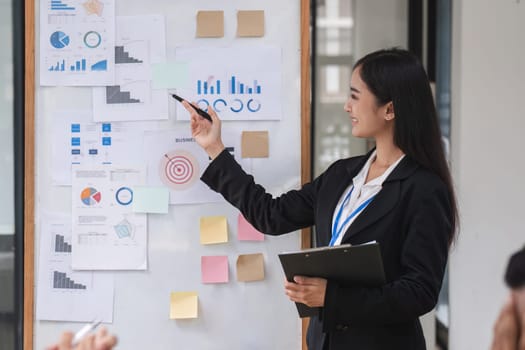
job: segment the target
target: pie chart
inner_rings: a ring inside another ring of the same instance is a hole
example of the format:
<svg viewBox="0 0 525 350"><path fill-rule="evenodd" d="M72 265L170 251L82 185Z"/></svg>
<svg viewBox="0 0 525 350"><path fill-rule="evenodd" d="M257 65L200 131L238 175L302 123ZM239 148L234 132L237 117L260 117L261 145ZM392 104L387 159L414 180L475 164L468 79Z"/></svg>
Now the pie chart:
<svg viewBox="0 0 525 350"><path fill-rule="evenodd" d="M81 200L84 204L88 206L92 206L98 204L101 200L101 193L94 188L90 187L86 187L88 188L83 189L80 196Z"/></svg>
<svg viewBox="0 0 525 350"><path fill-rule="evenodd" d="M58 49L64 48L65 47L69 45L70 41L70 39L68 35L61 31L57 31L53 33L52 33L50 37L50 41L52 46Z"/></svg>

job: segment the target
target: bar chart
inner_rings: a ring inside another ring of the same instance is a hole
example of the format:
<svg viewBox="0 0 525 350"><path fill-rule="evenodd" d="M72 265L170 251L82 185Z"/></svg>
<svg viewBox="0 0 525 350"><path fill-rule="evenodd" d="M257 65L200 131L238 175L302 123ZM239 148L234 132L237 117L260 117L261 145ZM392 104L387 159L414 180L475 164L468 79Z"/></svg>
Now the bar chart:
<svg viewBox="0 0 525 350"><path fill-rule="evenodd" d="M250 85L240 82L236 76L232 76L229 81L229 93L232 94L261 94L262 92L261 87L258 83L258 80L252 80L254 81Z"/></svg>
<svg viewBox="0 0 525 350"><path fill-rule="evenodd" d="M124 50L124 46L116 46L115 49L115 62L116 64L137 63L143 63L143 61L130 56L130 53Z"/></svg>
<svg viewBox="0 0 525 350"><path fill-rule="evenodd" d="M57 234L55 236L55 240L54 251L58 253L71 253L72 251L72 245L69 243L65 241L65 237L63 235Z"/></svg>
<svg viewBox="0 0 525 350"><path fill-rule="evenodd" d="M122 104L139 103L142 101L139 99L131 98L131 92L127 91L122 91L120 85L114 86L106 86L106 104Z"/></svg>
<svg viewBox="0 0 525 350"><path fill-rule="evenodd" d="M228 82L228 93L232 95L239 94L243 95L247 95L262 94L262 88L258 80L254 79L251 83L247 84L240 81L236 75L232 75ZM221 86L222 88L221 80L218 79L213 82L213 79L204 80L198 79L196 88L198 95L221 95Z"/></svg>
<svg viewBox="0 0 525 350"><path fill-rule="evenodd" d="M221 93L221 81L216 79L215 84L212 84L210 80L207 81L199 80L197 82L197 94L200 95L213 95L215 94L220 95Z"/></svg>
<svg viewBox="0 0 525 350"><path fill-rule="evenodd" d="M75 7L67 4L60 0L51 0L50 3L50 9L54 11L71 11L75 10Z"/></svg>
<svg viewBox="0 0 525 350"><path fill-rule="evenodd" d="M78 60L74 60L73 64L67 64L65 59L60 60L53 64L48 68L48 71L57 72L88 72L87 64L88 66L87 61L84 57ZM97 62L90 66L91 71L107 71L107 60L102 60Z"/></svg>
<svg viewBox="0 0 525 350"><path fill-rule="evenodd" d="M56 289L69 289L80 290L84 290L88 289L86 285L80 283L76 283L74 280L67 276L67 274L62 272L57 271L53 271L53 288Z"/></svg>

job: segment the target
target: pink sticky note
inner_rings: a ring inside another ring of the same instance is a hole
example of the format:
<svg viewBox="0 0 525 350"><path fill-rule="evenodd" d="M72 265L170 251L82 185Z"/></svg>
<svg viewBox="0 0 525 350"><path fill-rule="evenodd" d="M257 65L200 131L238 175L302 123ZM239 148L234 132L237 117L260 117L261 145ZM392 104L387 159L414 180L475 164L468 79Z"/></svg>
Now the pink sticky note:
<svg viewBox="0 0 525 350"><path fill-rule="evenodd" d="M201 256L201 269L202 283L228 283L229 279L228 260L228 256Z"/></svg>
<svg viewBox="0 0 525 350"><path fill-rule="evenodd" d="M264 234L254 228L250 223L246 221L242 214L239 214L238 219L238 240L243 241L264 241Z"/></svg>

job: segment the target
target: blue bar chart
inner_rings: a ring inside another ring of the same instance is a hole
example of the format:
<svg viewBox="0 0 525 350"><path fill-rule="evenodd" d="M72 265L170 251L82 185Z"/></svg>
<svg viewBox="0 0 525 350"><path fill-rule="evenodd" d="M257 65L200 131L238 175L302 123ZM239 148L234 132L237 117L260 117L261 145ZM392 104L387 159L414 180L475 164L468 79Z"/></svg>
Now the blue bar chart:
<svg viewBox="0 0 525 350"><path fill-rule="evenodd" d="M228 93L232 95L239 94L251 95L254 94L261 94L262 90L261 86L257 80L253 80L252 84L247 84L242 82L235 76L231 76L231 77L228 83ZM209 80L198 79L196 88L197 92L197 95L220 95L222 91L221 90L221 80L216 80L214 83Z"/></svg>
<svg viewBox="0 0 525 350"><path fill-rule="evenodd" d="M229 93L232 94L260 94L262 93L262 89L258 82L258 80L253 80L252 84L250 85L243 83L238 80L236 76L232 76L230 79L229 84Z"/></svg>
<svg viewBox="0 0 525 350"><path fill-rule="evenodd" d="M209 81L198 80L197 83L197 94L200 95L215 95L213 94L220 95L221 93L221 81L216 79L215 84L212 85Z"/></svg>
<svg viewBox="0 0 525 350"><path fill-rule="evenodd" d="M72 11L76 8L65 3L60 0L51 0L50 3L51 10L56 11L62 11L66 10L67 11Z"/></svg>
<svg viewBox="0 0 525 350"><path fill-rule="evenodd" d="M64 59L55 63L48 68L48 71L57 72L88 72L87 64L88 66L86 58L82 58L78 60L76 60L70 65L68 61L69 69L66 69L66 60ZM91 71L107 71L107 60L101 60L91 65L90 68Z"/></svg>

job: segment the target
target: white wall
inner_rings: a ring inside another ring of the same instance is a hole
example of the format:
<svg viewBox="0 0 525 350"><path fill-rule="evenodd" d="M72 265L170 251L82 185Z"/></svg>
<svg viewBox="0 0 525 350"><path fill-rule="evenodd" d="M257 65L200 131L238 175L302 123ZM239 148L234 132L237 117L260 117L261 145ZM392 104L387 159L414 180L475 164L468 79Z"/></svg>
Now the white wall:
<svg viewBox="0 0 525 350"><path fill-rule="evenodd" d="M525 243L525 216L523 212L525 193L525 158L522 150L525 128L525 67L525 2L517 0L463 0L453 2L452 120L452 167L460 203L461 229L458 243L452 252L450 262L450 350L488 349L490 345L493 323L507 292L502 280L509 255Z"/></svg>
<svg viewBox="0 0 525 350"><path fill-rule="evenodd" d="M354 15L355 21L355 57L359 58L370 52L380 49L394 46L407 47L408 43L408 0L355 0L355 11Z"/></svg>

